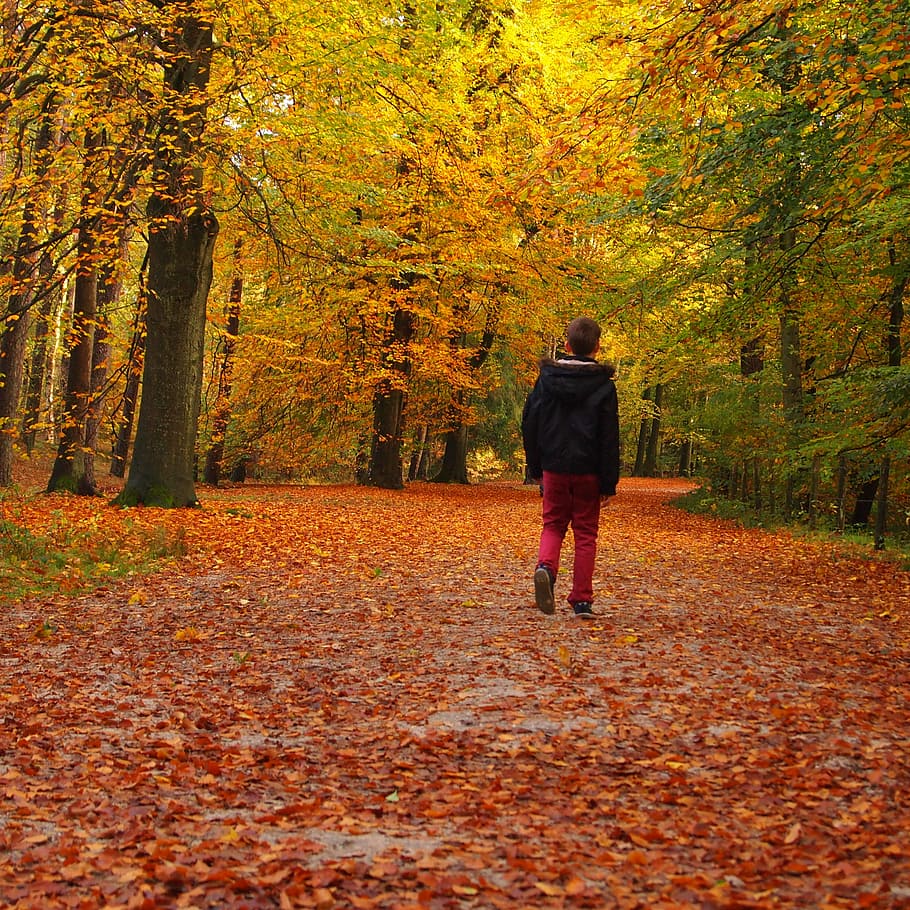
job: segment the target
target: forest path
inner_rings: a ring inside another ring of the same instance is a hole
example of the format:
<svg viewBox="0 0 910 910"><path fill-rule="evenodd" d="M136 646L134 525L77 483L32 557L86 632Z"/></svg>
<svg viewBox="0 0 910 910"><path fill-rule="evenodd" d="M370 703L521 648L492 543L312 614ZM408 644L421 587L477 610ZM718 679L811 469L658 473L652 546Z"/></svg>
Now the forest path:
<svg viewBox="0 0 910 910"><path fill-rule="evenodd" d="M685 514L665 504L679 483L626 480L603 516L594 621L575 620L565 603L549 618L534 608L531 583L541 503L534 488L413 486L399 493L348 487L247 487L203 493L203 510L154 515L185 526L190 553L172 569L75 598L31 601L0 615L0 904L11 907L697 908L910 908L910 576L886 564L840 560L810 544ZM56 629L47 639L33 634L45 622Z"/></svg>

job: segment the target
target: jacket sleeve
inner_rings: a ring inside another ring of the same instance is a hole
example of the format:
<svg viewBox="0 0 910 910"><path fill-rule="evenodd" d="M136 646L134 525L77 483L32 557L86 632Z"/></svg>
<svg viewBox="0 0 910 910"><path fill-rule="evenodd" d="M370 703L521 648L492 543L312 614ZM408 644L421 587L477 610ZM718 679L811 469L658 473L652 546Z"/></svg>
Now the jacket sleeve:
<svg viewBox="0 0 910 910"><path fill-rule="evenodd" d="M601 433L600 444L600 468L599 472L601 487L601 494L610 496L615 495L620 471L620 456L618 403L615 385L611 380L609 391L604 399L602 407L600 429Z"/></svg>
<svg viewBox="0 0 910 910"><path fill-rule="evenodd" d="M542 476L542 468L538 439L539 413L539 396L537 383L535 385L524 404L521 427L528 475L532 479L539 480Z"/></svg>

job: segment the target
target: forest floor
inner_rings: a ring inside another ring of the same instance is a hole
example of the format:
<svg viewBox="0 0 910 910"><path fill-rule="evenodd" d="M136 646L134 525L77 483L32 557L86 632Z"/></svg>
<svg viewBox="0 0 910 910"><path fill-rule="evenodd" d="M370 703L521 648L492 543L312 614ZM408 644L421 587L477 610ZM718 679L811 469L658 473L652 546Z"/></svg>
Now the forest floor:
<svg viewBox="0 0 910 910"><path fill-rule="evenodd" d="M625 480L603 515L594 622L575 619L564 604L553 618L537 612L530 592L541 506L536 489L507 484L457 488L417 484L399 493L351 487L246 486L200 492L202 510L120 512L104 504L55 495L17 508L20 521L64 514L103 535L124 523L180 529L186 554L152 575L135 574L93 591L41 597L3 607L0 625L0 905L11 908L648 908L910 908L910 576L887 562L849 560L817 545L687 514L667 505L680 483Z"/></svg>

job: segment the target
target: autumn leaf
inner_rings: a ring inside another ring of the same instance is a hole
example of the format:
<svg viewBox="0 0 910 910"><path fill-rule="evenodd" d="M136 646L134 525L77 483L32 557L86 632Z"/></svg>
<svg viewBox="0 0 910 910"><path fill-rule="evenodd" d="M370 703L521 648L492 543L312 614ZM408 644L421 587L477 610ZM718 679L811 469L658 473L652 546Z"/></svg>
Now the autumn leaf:
<svg viewBox="0 0 910 910"><path fill-rule="evenodd" d="M395 493L348 486L224 490L217 503L181 515L194 555L141 578L142 602L128 603L138 581L129 577L93 592L28 601L0 613L0 715L8 735L0 779L0 879L4 898L60 910L104 881L106 903L238 908L254 903L291 907L418 907L454 901L478 907L766 905L771 892L780 910L802 910L823 894L829 906L887 906L910 871L906 807L892 795L910 775L903 743L909 719L900 661L910 647L907 573L831 557L809 541L689 515L667 505L673 482L624 480L623 508L603 513L604 541L594 575L602 623L579 626L567 606L545 622L535 605L531 581L540 505L536 491L500 484L452 490L428 483ZM224 510L241 506L255 516L225 527ZM328 556L315 567L305 543L314 534ZM123 516L99 502L96 520L116 526ZM51 648L34 633L46 623L56 627ZM379 581L357 567L381 562L386 571Z"/></svg>

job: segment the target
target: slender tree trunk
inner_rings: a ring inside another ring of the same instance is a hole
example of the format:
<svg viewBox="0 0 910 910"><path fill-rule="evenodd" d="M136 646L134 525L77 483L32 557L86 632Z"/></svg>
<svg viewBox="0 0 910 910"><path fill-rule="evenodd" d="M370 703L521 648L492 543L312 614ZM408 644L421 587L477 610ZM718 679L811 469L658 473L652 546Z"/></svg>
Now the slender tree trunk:
<svg viewBox="0 0 910 910"><path fill-rule="evenodd" d="M640 421L635 463L632 475L638 477L643 476L648 438L648 431L650 427L651 419L650 412L645 410L645 406L642 407L643 414ZM650 388L645 388L641 395L642 401L650 402L652 393Z"/></svg>
<svg viewBox="0 0 910 910"><path fill-rule="evenodd" d="M77 491L84 495L98 495L98 490L95 469L95 459L103 413L110 351L110 332L106 313L100 311L96 323L92 348L92 357L90 391L90 401L85 423L82 473L77 482Z"/></svg>
<svg viewBox="0 0 910 910"><path fill-rule="evenodd" d="M643 468L643 475L651 478L659 474L658 465L661 422L661 412L664 387L662 383L657 383L654 389L654 415L650 423L647 446Z"/></svg>
<svg viewBox="0 0 910 910"><path fill-rule="evenodd" d="M445 436L445 446L441 467L433 481L441 483L468 484L467 460L469 432L464 415L468 403L466 391L460 390L455 393L450 415L449 428ZM467 364L469 370L472 375L480 370L490 354L496 335L500 313L500 307L492 302L487 312L487 318L481 342L473 352ZM452 348L462 348L465 344L466 335L464 331L458 330L449 337Z"/></svg>
<svg viewBox="0 0 910 910"><path fill-rule="evenodd" d="M26 345L31 321L32 287L33 273L37 258L35 248L42 208L38 198L33 195L26 199L16 248L8 268L12 278L12 289L7 301L6 311L0 326L0 488L12 484L13 444L17 416L22 390ZM41 180L49 168L53 138L52 116L57 107L53 93L45 103L41 123L34 144L36 161L35 174Z"/></svg>
<svg viewBox="0 0 910 910"><path fill-rule="evenodd" d="M22 386L26 342L30 323L28 305L28 294L24 290L15 292L10 297L6 316L0 329L0 412L0 487L12 484L13 450L13 428Z"/></svg>
<svg viewBox="0 0 910 910"><path fill-rule="evenodd" d="M805 416L804 409L799 315L791 303L789 291L785 291L780 319L782 392L784 414L787 420L792 440L797 441L801 438Z"/></svg>
<svg viewBox="0 0 910 910"><path fill-rule="evenodd" d="M896 277L889 296L889 318L886 342L889 366L894 368L902 366L902 354L903 348L901 336L904 311L903 301L908 281L907 267L905 263L901 273ZM874 537L875 550L884 550L887 527L887 520L891 457L886 454L882 460L879 479ZM890 238L888 247L889 263L893 270L898 264L897 246L894 238Z"/></svg>
<svg viewBox="0 0 910 910"><path fill-rule="evenodd" d="M901 367L903 346L901 336L904 311L903 301L908 281L905 265L897 275L887 296L888 308L888 325L885 339L888 365L892 367ZM857 496L849 524L854 527L867 527L877 495L880 478L877 472L862 482L857 492ZM888 255L890 268L894 271L898 264L897 246L894 238L890 238L888 244Z"/></svg>
<svg viewBox="0 0 910 910"><path fill-rule="evenodd" d="M243 242L238 238L234 248L234 267L235 271L230 290L227 323L223 339L223 350L219 373L218 390L214 413L210 446L207 452L203 478L205 483L218 485L223 468L225 438L231 411L231 402L233 358L239 331L241 305L243 292L243 279L240 256Z"/></svg>
<svg viewBox="0 0 910 910"><path fill-rule="evenodd" d="M889 479L891 458L886 455L883 459L880 471L876 516L874 531L874 549L879 550L884 550L887 528L887 515L889 488Z"/></svg>
<svg viewBox="0 0 910 910"><path fill-rule="evenodd" d="M427 481L429 477L431 462L431 451L429 429L426 428L427 431L425 439L421 449L420 456L417 466L416 477L415 479L420 480Z"/></svg>
<svg viewBox="0 0 910 910"><path fill-rule="evenodd" d="M176 18L166 51L164 69L165 94L168 106L163 118L162 137L155 168L155 184L146 209L149 223L147 333L142 398L129 477L117 501L125 506L140 503L171 507L198 506L194 480L195 446L201 395L207 299L212 280L214 248L219 224L204 196L199 152L206 123L205 99L208 87L213 46L212 26L182 12L180 6L168 3Z"/></svg>
<svg viewBox="0 0 910 910"><path fill-rule="evenodd" d="M792 276L788 273L782 281L780 327L782 393L783 410L791 449L798 447L802 440L805 430L805 416L802 371L800 321L798 310L792 298L791 287ZM786 472L785 509L787 521L793 516L796 488L801 473L789 465ZM786 229L781 236L781 249L787 254L795 247L796 238L794 229Z"/></svg>
<svg viewBox="0 0 910 910"><path fill-rule="evenodd" d="M57 265L49 250L45 249L41 253L38 264L38 285L41 289L41 301L35 325L28 384L25 400L21 440L29 456L33 453L38 426L44 412L44 419L50 424L49 406L54 379L55 358L53 354L56 338L56 330L63 302L63 282L55 280ZM54 206L53 225L58 233L62 231L69 191L68 185L64 185L58 189Z"/></svg>
<svg viewBox="0 0 910 910"><path fill-rule="evenodd" d="M904 262L902 272L895 279L889 294L889 316L886 343L887 349L888 365L894 367L901 367L903 346L901 337L904 312L904 297L909 277L907 273L908 264ZM893 270L898 266L898 256L895 238L890 238L888 248L889 264Z"/></svg>
<svg viewBox="0 0 910 910"><path fill-rule="evenodd" d="M421 475L421 467L425 462L429 432L429 427L425 423L420 429L416 445L409 461L408 480L412 481L425 478L426 474Z"/></svg>
<svg viewBox="0 0 910 910"><path fill-rule="evenodd" d="M147 262L142 264L139 293L134 320L131 344L126 366L126 380L121 405L120 418L116 425L116 435L112 450L110 474L116 477L124 478L132 431L138 402L144 359L146 331L145 322L147 299L144 277Z"/></svg>
<svg viewBox="0 0 910 910"><path fill-rule="evenodd" d="M54 267L50 255L43 255L39 264L39 283L42 287L44 294L35 323L32 352L30 362L28 385L26 390L21 437L22 444L29 456L33 453L36 440L38 426L42 418L42 411L46 399L45 390L47 385L51 380L51 357L48 343L51 337L51 326L55 324L61 301L59 291L51 287Z"/></svg>
<svg viewBox="0 0 910 910"><path fill-rule="evenodd" d="M85 422L90 402L94 332L97 307L98 272L96 265L96 255L98 222L96 213L97 187L93 173L99 142L97 135L91 134L85 140L86 154L83 181L83 191L78 229L76 278L73 317L68 346L69 358L62 425L57 455L47 487L48 493L63 490L89 495L97 491L84 487L84 444Z"/></svg>
<svg viewBox="0 0 910 910"><path fill-rule="evenodd" d="M107 394L108 373L111 349L109 315L117 310L122 296L123 284L118 274L117 263L109 263L103 268L98 287L98 315L96 321L92 354L91 399L85 427L83 476L79 484L85 491L97 490L95 471L95 458L98 448L98 441ZM119 260L123 259L128 252L129 228L122 227L119 248Z"/></svg>
<svg viewBox="0 0 910 910"><path fill-rule="evenodd" d="M845 457L841 455L838 460L837 481L836 499L837 529L843 531L846 523L845 506L845 501L847 486L847 465Z"/></svg>
<svg viewBox="0 0 910 910"><path fill-rule="evenodd" d="M813 457L810 478L810 483L808 503L808 522L810 529L815 530L818 518L818 503L817 499L821 464L821 457L817 454Z"/></svg>
<svg viewBox="0 0 910 910"><path fill-rule="evenodd" d="M683 442L680 448L680 452L678 466L678 474L682 477L687 477L691 476L692 449L692 441L691 437L687 437Z"/></svg>

